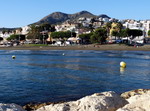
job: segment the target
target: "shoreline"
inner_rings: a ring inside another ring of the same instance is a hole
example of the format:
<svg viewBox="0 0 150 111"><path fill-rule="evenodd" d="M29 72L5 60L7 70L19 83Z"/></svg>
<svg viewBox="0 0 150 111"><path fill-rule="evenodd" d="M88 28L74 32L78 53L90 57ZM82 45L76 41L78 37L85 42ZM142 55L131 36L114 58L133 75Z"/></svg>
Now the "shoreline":
<svg viewBox="0 0 150 111"><path fill-rule="evenodd" d="M22 45L13 47L0 47L0 50L93 50L102 51L109 50L124 51L150 51L150 45L138 46L138 47L123 45L125 44L109 44L101 45L97 45L91 44L93 45L83 45L67 46L26 46Z"/></svg>
<svg viewBox="0 0 150 111"><path fill-rule="evenodd" d="M128 110L141 111L141 109L143 109L142 111L149 111L150 105L149 98L150 100L150 89L137 89L129 91L128 91L121 94L117 94L117 93L113 91L109 91L97 93L91 94L93 95L88 95L79 99L74 101L64 102L51 103L51 102L44 103L38 104L28 104L24 106L20 106L14 103L7 104L3 103L0 104L0 109L3 111L4 111L7 109L13 111L61 111L78 111L76 110L83 111L98 111L96 110L105 111L126 111Z"/></svg>

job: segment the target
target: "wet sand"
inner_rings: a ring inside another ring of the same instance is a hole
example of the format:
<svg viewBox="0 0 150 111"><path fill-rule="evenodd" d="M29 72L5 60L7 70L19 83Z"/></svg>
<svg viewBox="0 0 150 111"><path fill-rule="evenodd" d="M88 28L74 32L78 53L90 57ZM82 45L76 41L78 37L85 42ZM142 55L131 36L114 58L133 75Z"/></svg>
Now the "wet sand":
<svg viewBox="0 0 150 111"><path fill-rule="evenodd" d="M0 50L120 50L135 51L150 51L150 45L138 46L138 47L123 45L125 44L109 44L101 45L97 45L91 44L93 45L83 45L67 46L27 46L21 45L23 46L8 47L0 47Z"/></svg>

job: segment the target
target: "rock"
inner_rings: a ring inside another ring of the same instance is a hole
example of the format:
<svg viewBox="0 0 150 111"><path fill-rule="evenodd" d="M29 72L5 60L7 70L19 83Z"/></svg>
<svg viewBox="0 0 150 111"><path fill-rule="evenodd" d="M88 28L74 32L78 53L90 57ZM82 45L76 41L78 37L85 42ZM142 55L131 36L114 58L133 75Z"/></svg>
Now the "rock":
<svg viewBox="0 0 150 111"><path fill-rule="evenodd" d="M130 91L120 94L122 95L120 96L126 99L130 98L131 96L144 94L149 91L150 91L150 89L138 89Z"/></svg>
<svg viewBox="0 0 150 111"><path fill-rule="evenodd" d="M45 103L37 104L33 104L32 103L28 104L24 106L23 105L23 109L28 110L26 111L30 111L35 110L43 106L48 105Z"/></svg>
<svg viewBox="0 0 150 111"><path fill-rule="evenodd" d="M150 100L149 102L150 98L150 90L140 89L139 90L135 90L135 94L133 93L134 91L129 91L132 92L133 95L131 96L131 93L128 92L129 93L131 97L128 98L127 101L130 103L124 106L124 107L117 110L118 111L150 111ZM125 94L129 95L127 93Z"/></svg>
<svg viewBox="0 0 150 111"><path fill-rule="evenodd" d="M25 111L21 106L14 104L4 104L0 103L0 111Z"/></svg>
<svg viewBox="0 0 150 111"><path fill-rule="evenodd" d="M120 95L116 94L115 92L109 91L110 92L97 93L90 96L87 96L76 101L62 103L60 104L53 104L45 106L42 107L36 110L37 111L115 111L119 108L122 107L128 103L125 99L121 98Z"/></svg>

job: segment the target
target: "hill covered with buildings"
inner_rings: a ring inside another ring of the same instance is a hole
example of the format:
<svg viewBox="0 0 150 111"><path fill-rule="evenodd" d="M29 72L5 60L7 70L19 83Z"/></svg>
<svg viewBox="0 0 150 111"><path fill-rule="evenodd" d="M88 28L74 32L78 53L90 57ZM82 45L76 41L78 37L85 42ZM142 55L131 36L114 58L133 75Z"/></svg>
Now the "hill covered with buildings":
<svg viewBox="0 0 150 111"><path fill-rule="evenodd" d="M65 32L70 31L70 37L72 37L72 32L76 33L76 37L79 37L79 35L84 34L88 34L94 31L98 28L107 28L107 39L109 36L111 40L114 35L115 35L115 39L117 35L114 33L109 33L108 35L108 31L112 32L117 31L117 33L123 29L140 30L140 33L142 33L142 40L144 37L148 37L148 33L150 30L150 20L135 20L131 19L121 20L113 18L110 17L104 14L100 15L95 15L87 11L82 11L80 12L73 14L68 14L61 12L55 12L46 16L40 20L36 22L20 28L15 28L11 29L7 28L0 28L0 37L5 40L12 35L17 34L18 34L20 38L20 35L24 35L26 39L27 38L30 36L30 38L37 39L37 37L39 40L40 37L41 41L45 41L43 39L45 35L50 38L50 35L52 31L59 32ZM42 24L48 24L47 26L45 25L45 26ZM52 30L53 27L53 31Z"/></svg>

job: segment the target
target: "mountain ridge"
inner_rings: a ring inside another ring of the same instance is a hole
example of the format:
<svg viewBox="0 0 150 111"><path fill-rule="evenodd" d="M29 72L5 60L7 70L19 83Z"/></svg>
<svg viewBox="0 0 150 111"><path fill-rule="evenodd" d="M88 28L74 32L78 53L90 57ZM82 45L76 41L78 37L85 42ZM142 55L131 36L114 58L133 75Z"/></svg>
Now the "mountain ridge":
<svg viewBox="0 0 150 111"><path fill-rule="evenodd" d="M110 17L104 14L99 15L95 15L89 12L84 10L85 11L81 11L73 14L69 14L61 12L54 12L42 18L42 19L35 23L36 24L48 23L53 24L61 23L67 21L65 20L69 20L73 21L81 17L90 18L101 18L99 17L106 18L110 18Z"/></svg>

